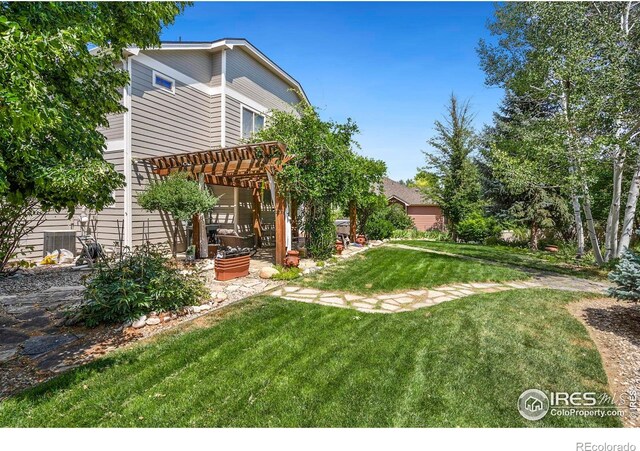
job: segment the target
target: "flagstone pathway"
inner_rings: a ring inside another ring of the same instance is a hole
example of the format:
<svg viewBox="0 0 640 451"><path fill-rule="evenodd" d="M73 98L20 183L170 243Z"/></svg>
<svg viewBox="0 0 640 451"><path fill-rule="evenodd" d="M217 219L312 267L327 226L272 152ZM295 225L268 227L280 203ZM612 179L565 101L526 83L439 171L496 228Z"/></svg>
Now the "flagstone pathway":
<svg viewBox="0 0 640 451"><path fill-rule="evenodd" d="M497 292L515 289L544 288L573 291L582 291L606 295L607 290L612 284L522 268L518 268L528 273L532 278L520 281L494 282L460 283L426 289L371 295L358 295L341 292L327 292L315 289L295 286L286 286L266 294L296 301L342 308L349 308L368 313L395 313L411 311L476 294ZM492 264L481 259L398 244L386 244L387 246L445 255L466 259L477 260Z"/></svg>

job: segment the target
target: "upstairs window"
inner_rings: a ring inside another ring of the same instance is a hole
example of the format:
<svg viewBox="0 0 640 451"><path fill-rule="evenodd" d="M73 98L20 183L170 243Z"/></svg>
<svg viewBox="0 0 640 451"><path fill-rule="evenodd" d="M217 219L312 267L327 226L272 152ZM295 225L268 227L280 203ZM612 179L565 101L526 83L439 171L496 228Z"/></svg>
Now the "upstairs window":
<svg viewBox="0 0 640 451"><path fill-rule="evenodd" d="M264 128L265 117L262 115L244 107L242 109L242 139L248 139L254 134Z"/></svg>
<svg viewBox="0 0 640 451"><path fill-rule="evenodd" d="M157 87L168 92L175 93L175 81L172 79L164 75L157 72L153 71L153 86Z"/></svg>

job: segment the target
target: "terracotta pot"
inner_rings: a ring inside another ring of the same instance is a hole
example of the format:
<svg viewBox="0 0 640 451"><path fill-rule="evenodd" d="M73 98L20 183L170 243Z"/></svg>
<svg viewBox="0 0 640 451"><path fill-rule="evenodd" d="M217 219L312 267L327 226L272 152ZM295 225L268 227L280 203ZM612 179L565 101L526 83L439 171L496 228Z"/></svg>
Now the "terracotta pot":
<svg viewBox="0 0 640 451"><path fill-rule="evenodd" d="M284 266L287 267L298 267L300 262L299 252L294 250L290 250L292 251L288 251L286 256L284 260Z"/></svg>
<svg viewBox="0 0 640 451"><path fill-rule="evenodd" d="M364 245L366 243L366 239L364 235L357 235L355 240L357 244Z"/></svg>
<svg viewBox="0 0 640 451"><path fill-rule="evenodd" d="M344 250L344 246L342 242L343 241L336 241L335 245L337 253L340 255L343 251Z"/></svg>
<svg viewBox="0 0 640 451"><path fill-rule="evenodd" d="M224 259L215 258L215 276L216 280L223 281L241 277L247 276L249 272L250 255L243 256Z"/></svg>
<svg viewBox="0 0 640 451"><path fill-rule="evenodd" d="M549 245L544 248L544 249L549 252L554 252L552 253L558 252L559 249L558 246L554 245Z"/></svg>

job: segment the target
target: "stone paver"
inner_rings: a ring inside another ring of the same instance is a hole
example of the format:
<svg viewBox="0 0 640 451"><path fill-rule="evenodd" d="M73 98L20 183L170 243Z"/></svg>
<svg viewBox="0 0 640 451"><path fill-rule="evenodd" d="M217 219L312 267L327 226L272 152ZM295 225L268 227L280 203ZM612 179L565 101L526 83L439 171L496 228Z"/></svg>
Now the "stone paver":
<svg viewBox="0 0 640 451"><path fill-rule="evenodd" d="M347 293L325 292L319 290L292 286L287 286L269 294L276 296L282 296L286 299L309 303L345 308L349 308L366 313L396 313L426 308L445 302L477 294L499 292L509 290L535 288L547 288L576 291L584 291L605 294L608 285L599 282L546 273L532 273L533 277L529 280L500 282L488 282L456 283L427 290L409 290L401 292L364 296ZM397 247L430 252L432 251L403 245L391 245ZM434 250L434 253L443 254ZM457 255L445 253L453 256Z"/></svg>

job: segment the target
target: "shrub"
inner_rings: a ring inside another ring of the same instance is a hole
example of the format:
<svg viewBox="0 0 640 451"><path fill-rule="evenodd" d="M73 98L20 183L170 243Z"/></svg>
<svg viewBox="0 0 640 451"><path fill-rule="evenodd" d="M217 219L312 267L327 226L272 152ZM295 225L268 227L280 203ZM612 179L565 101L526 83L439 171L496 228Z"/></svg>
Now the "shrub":
<svg viewBox="0 0 640 451"><path fill-rule="evenodd" d="M396 229L408 229L414 227L413 219L398 205L391 205L377 211L370 216L364 228L365 233L369 239L380 240L390 238Z"/></svg>
<svg viewBox="0 0 640 451"><path fill-rule="evenodd" d="M295 267L291 267L287 268L280 266L276 266L276 269L280 272L272 277L273 280L292 280L297 278L301 276L303 271L301 268Z"/></svg>
<svg viewBox="0 0 640 451"><path fill-rule="evenodd" d="M621 257L619 262L615 269L609 274L608 278L618 286L609 289L609 294L616 298L636 301L640 300L640 257L634 252L627 250Z"/></svg>
<svg viewBox="0 0 640 451"><path fill-rule="evenodd" d="M87 302L81 306L80 313L87 326L94 326L100 323L116 323L134 319L151 311L168 311L191 305L198 304L207 299L209 293L200 277L195 274L184 274L165 257L164 248L158 245L146 244L135 248L133 252L123 258L107 258L97 265L95 274L86 284L87 288L84 295Z"/></svg>
<svg viewBox="0 0 640 451"><path fill-rule="evenodd" d="M391 237L393 239L405 239L409 240L414 239L424 239L436 241L446 241L450 239L449 233L445 231L435 230L419 231L415 229L394 230Z"/></svg>
<svg viewBox="0 0 640 451"><path fill-rule="evenodd" d="M473 213L458 223L457 228L458 237L463 241L468 242L482 242L488 238L496 235L500 233L500 227L495 219L485 217L477 213Z"/></svg>

